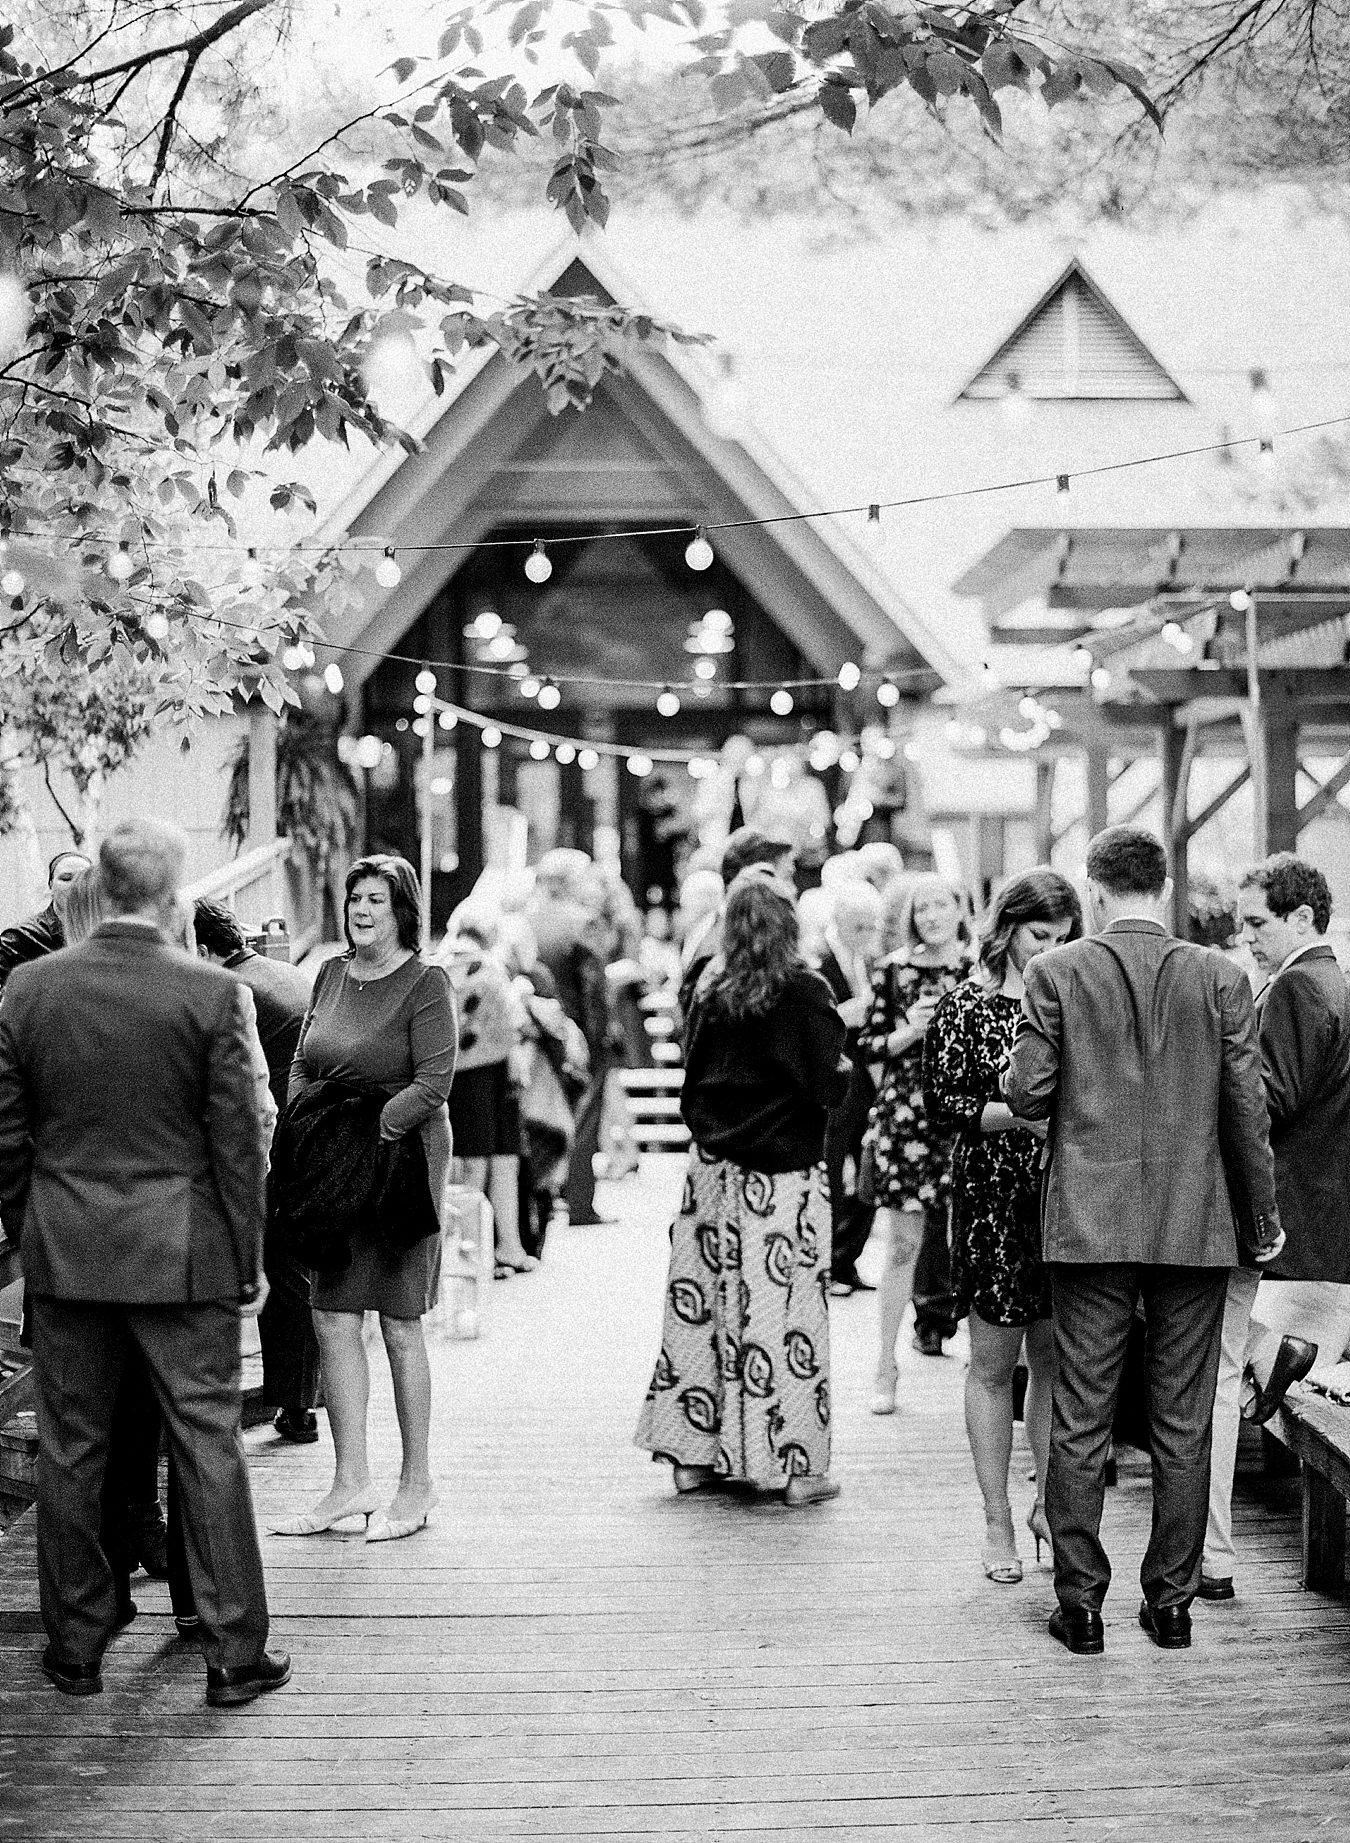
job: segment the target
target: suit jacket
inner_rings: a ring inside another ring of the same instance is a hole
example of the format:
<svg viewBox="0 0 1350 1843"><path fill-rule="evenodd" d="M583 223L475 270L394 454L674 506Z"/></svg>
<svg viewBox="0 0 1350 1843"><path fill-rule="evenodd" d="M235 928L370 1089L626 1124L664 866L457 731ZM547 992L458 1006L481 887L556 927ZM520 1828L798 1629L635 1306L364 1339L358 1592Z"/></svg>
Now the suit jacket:
<svg viewBox="0 0 1350 1843"><path fill-rule="evenodd" d="M1048 951L1028 964L1023 1012L1003 1085L1008 1104L1023 1118L1049 1120L1042 1208L1044 1257L1047 1261L1226 1267L1237 1264L1239 1236L1248 1255L1277 1236L1279 1219L1252 995L1245 975L1218 952L1178 941L1151 922L1125 920L1094 936Z"/></svg>
<svg viewBox="0 0 1350 1843"><path fill-rule="evenodd" d="M279 1113L286 1107L290 1072L312 993L311 980L297 967L262 956L250 948L224 962L225 969L253 993L258 1031L268 1069L269 1086Z"/></svg>
<svg viewBox="0 0 1350 1843"><path fill-rule="evenodd" d="M37 1294L61 1299L146 1304L234 1301L261 1275L266 1143L258 1106L246 994L229 974L170 946L159 933L131 922L113 919L81 944L14 970L0 1006L0 1210L8 1234L20 1242L27 1285Z"/></svg>
<svg viewBox="0 0 1350 1843"><path fill-rule="evenodd" d="M586 1038L594 1076L608 1060L611 1020L605 965L595 944L596 926L589 912L571 903L550 901L537 904L530 917L536 936L538 957L553 979L564 1011L581 1029Z"/></svg>
<svg viewBox="0 0 1350 1843"><path fill-rule="evenodd" d="M1259 1040L1271 1122L1271 1137L1280 1217L1288 1240L1279 1257L1264 1270L1275 1278L1350 1283L1350 991L1329 945L1317 945L1275 976L1257 1002Z"/></svg>

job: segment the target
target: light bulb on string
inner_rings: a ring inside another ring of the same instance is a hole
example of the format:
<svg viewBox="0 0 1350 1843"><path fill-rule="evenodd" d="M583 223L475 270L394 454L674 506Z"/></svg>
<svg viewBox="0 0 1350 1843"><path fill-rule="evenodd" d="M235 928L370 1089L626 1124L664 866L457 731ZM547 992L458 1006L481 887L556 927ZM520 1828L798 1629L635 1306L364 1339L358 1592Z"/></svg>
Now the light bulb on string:
<svg viewBox="0 0 1350 1843"><path fill-rule="evenodd" d="M438 725L442 730L451 731L458 725L458 714L454 710L444 709L439 712L437 720Z"/></svg>
<svg viewBox="0 0 1350 1843"><path fill-rule="evenodd" d="M1111 673L1105 666L1098 666L1091 672L1091 683L1093 688L1098 691L1103 692L1110 688L1111 680Z"/></svg>
<svg viewBox="0 0 1350 1843"><path fill-rule="evenodd" d="M298 671L304 666L304 657L302 649L298 645L292 644L285 648L282 654L282 665L288 671Z"/></svg>
<svg viewBox="0 0 1350 1843"><path fill-rule="evenodd" d="M423 738L427 736L431 727L430 717L426 716L420 716L415 718L411 726L413 733L419 737Z"/></svg>
<svg viewBox="0 0 1350 1843"><path fill-rule="evenodd" d="M1083 671L1091 670L1093 655L1087 647L1080 645L1074 648L1071 655L1071 661L1076 668Z"/></svg>
<svg viewBox="0 0 1350 1843"><path fill-rule="evenodd" d="M413 699L413 710L419 714L425 714L430 711L433 702L429 694L420 693Z"/></svg>
<svg viewBox="0 0 1350 1843"><path fill-rule="evenodd" d="M860 764L860 757L853 748L842 751L838 759L838 764L841 771L846 774L852 774L857 770Z"/></svg>
<svg viewBox="0 0 1350 1843"><path fill-rule="evenodd" d="M255 548L249 547L245 561L241 567L241 581L246 587L256 588L261 586L263 579L263 571Z"/></svg>
<svg viewBox="0 0 1350 1843"><path fill-rule="evenodd" d="M697 572L706 571L714 563L715 554L704 527L700 525L695 536L688 545L685 551L685 560L688 567Z"/></svg>
<svg viewBox="0 0 1350 1843"><path fill-rule="evenodd" d="M901 696L899 688L892 679L888 678L883 680L877 689L876 696L878 703L884 707L890 709L898 705Z"/></svg>
<svg viewBox="0 0 1350 1843"><path fill-rule="evenodd" d="M577 760L577 750L571 742L562 742L557 745L554 752L557 762L565 767Z"/></svg>
<svg viewBox="0 0 1350 1843"><path fill-rule="evenodd" d="M507 668L507 675L514 682L518 684L530 677L530 670L526 659L520 658L512 661Z"/></svg>
<svg viewBox="0 0 1350 1843"><path fill-rule="evenodd" d="M695 678L706 683L712 680L716 677L717 668L715 660L711 658L701 657L694 661L693 669Z"/></svg>
<svg viewBox="0 0 1350 1843"><path fill-rule="evenodd" d="M488 726L481 731L481 741L484 747L495 749L501 745L503 738L503 732L494 726Z"/></svg>
<svg viewBox="0 0 1350 1843"><path fill-rule="evenodd" d="M147 635L157 641L164 639L170 631L170 623L166 615L161 611L156 611L148 616L144 624Z"/></svg>
<svg viewBox="0 0 1350 1843"><path fill-rule="evenodd" d="M107 566L109 576L119 582L125 582L133 575L135 566L128 544L124 539L110 558Z"/></svg>
<svg viewBox="0 0 1350 1843"><path fill-rule="evenodd" d="M344 678L340 666L335 662L331 662L325 667L323 675L325 685L329 693L334 696L340 696L344 688Z"/></svg>
<svg viewBox="0 0 1350 1843"><path fill-rule="evenodd" d="M383 556L375 568L374 575L379 586L392 589L398 585L402 577L402 572L396 558L393 547L386 547Z"/></svg>
<svg viewBox="0 0 1350 1843"><path fill-rule="evenodd" d="M435 673L428 668L424 668L417 673L415 680L415 687L418 692L429 695L434 695L437 689L437 679Z"/></svg>
<svg viewBox="0 0 1350 1843"><path fill-rule="evenodd" d="M355 759L358 766L367 771L377 768L382 760L384 745L379 737L372 734L366 734L358 739L355 752Z"/></svg>
<svg viewBox="0 0 1350 1843"><path fill-rule="evenodd" d="M765 760L759 753L752 753L744 762L744 773L751 777L757 778L763 775L765 771Z"/></svg>
<svg viewBox="0 0 1350 1843"><path fill-rule="evenodd" d="M794 707L794 700L790 691L785 688L780 688L772 694L769 702L771 711L780 718L784 718L790 715Z"/></svg>
<svg viewBox="0 0 1350 1843"><path fill-rule="evenodd" d="M25 585L25 579L22 573L17 567L10 566L0 578L0 589L7 597L14 598L22 595Z"/></svg>
<svg viewBox="0 0 1350 1843"><path fill-rule="evenodd" d="M681 708L681 703L678 695L670 686L666 686L656 698L656 710L662 717L671 718L678 714Z"/></svg>
<svg viewBox="0 0 1350 1843"><path fill-rule="evenodd" d="M1020 699L1018 707L1020 715L1029 720L1033 720L1039 715L1040 707L1037 699L1031 693L1027 693Z"/></svg>
<svg viewBox="0 0 1350 1843"><path fill-rule="evenodd" d="M527 578L535 584L542 584L551 578L553 567L542 540L535 539L533 548L524 565L524 571Z"/></svg>
<svg viewBox="0 0 1350 1843"><path fill-rule="evenodd" d="M487 641L495 637L500 631L503 625L502 616L491 609L481 611L464 630L466 637L476 640Z"/></svg>
<svg viewBox="0 0 1350 1843"><path fill-rule="evenodd" d="M861 681L861 671L857 664L851 661L846 661L841 665L837 677L837 682L840 689L846 693L854 691Z"/></svg>
<svg viewBox="0 0 1350 1843"><path fill-rule="evenodd" d="M550 744L542 738L536 738L529 744L529 755L535 762L542 762L549 758L551 751Z"/></svg>
<svg viewBox="0 0 1350 1843"><path fill-rule="evenodd" d="M1252 607L1252 598L1249 592L1244 587L1232 591L1229 597L1229 605L1234 612L1245 613Z"/></svg>
<svg viewBox="0 0 1350 1843"><path fill-rule="evenodd" d="M628 772L639 778L643 778L651 773L654 765L651 757L640 753L636 753L629 756L626 763Z"/></svg>
<svg viewBox="0 0 1350 1843"><path fill-rule="evenodd" d="M1278 465L1274 441L1269 437L1262 437L1259 442L1257 460L1258 467L1268 474L1273 473Z"/></svg>
<svg viewBox="0 0 1350 1843"><path fill-rule="evenodd" d="M1000 408L1004 421L1012 428L1019 428L1026 423L1030 415L1030 406L1021 374L1015 370L1010 370L1005 374L1003 395L1000 401Z"/></svg>
<svg viewBox="0 0 1350 1843"><path fill-rule="evenodd" d="M561 692L552 679L545 679L541 685L537 697L538 706L544 710L555 710L561 702Z"/></svg>
<svg viewBox="0 0 1350 1843"><path fill-rule="evenodd" d="M528 699L536 698L541 690L541 682L537 677L527 674L518 680L518 689L522 695Z"/></svg>
<svg viewBox="0 0 1350 1843"><path fill-rule="evenodd" d="M587 747L580 751L577 758L578 765L583 772L589 773L598 768L600 761L599 753L592 748Z"/></svg>
<svg viewBox="0 0 1350 1843"><path fill-rule="evenodd" d="M698 624L710 634L722 637L731 636L734 630L734 625L731 615L724 609L714 608L706 611Z"/></svg>

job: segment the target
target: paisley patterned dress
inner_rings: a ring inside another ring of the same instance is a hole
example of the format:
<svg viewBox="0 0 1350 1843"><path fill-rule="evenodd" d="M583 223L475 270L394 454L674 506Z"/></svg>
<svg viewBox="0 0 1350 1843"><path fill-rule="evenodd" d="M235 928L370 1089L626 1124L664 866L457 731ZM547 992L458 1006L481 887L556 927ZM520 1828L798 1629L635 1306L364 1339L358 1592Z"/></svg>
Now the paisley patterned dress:
<svg viewBox="0 0 1350 1843"><path fill-rule="evenodd" d="M951 1177L951 1249L953 1286L962 1316L972 1310L988 1324L1022 1327L1050 1314L1049 1278L1041 1258L1040 1199L1042 1142L1027 1129L981 1134L979 1123L985 1104L1002 1099L999 1083L1021 1017L1021 1001L991 991L974 976L941 1002L926 1035L923 1060L924 1096L929 1118L942 1130L956 1134Z"/></svg>
<svg viewBox="0 0 1350 1843"><path fill-rule="evenodd" d="M690 1154L683 1200L673 1230L661 1349L635 1435L636 1444L680 1465L713 1465L720 1475L770 1489L782 1487L793 1477L828 1473L831 1450L828 1314L831 1218L825 1167L769 1174L709 1157L694 1146Z"/></svg>
<svg viewBox="0 0 1350 1843"><path fill-rule="evenodd" d="M858 1056L863 1062L884 1064L880 1088L869 1118L863 1144L875 1167L875 1203L894 1209L915 1205L944 1212L949 1187L951 1137L930 1123L924 1105L922 1040L894 1057L886 1048L888 1037L904 1025L907 1011L922 997L942 998L962 984L967 969L911 965L892 955L876 969L871 1009L858 1039Z"/></svg>

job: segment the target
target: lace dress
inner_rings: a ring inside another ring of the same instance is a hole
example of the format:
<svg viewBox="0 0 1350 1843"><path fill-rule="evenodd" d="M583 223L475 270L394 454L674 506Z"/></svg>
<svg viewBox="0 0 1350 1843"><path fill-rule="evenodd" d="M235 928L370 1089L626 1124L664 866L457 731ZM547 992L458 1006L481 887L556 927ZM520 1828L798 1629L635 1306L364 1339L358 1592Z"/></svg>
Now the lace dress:
<svg viewBox="0 0 1350 1843"><path fill-rule="evenodd" d="M858 1060L885 1065L879 1091L871 1110L863 1144L875 1164L875 1203L888 1207L944 1207L948 1193L951 1133L931 1125L924 1106L922 1040L894 1057L885 1047L891 1034L905 1023L907 1011L922 997L942 997L959 987L965 978L965 968L916 966L891 957L876 968L871 1009L858 1038Z"/></svg>

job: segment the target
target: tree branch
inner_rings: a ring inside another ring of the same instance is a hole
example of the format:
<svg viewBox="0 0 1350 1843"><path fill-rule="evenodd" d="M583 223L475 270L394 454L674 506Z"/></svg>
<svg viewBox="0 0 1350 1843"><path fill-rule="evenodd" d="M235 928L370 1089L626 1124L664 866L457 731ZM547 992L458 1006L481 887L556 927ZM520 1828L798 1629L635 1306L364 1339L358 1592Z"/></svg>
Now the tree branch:
<svg viewBox="0 0 1350 1843"><path fill-rule="evenodd" d="M138 73L154 63L185 54L196 58L255 14L274 4L274 0L240 0L237 4L213 23L187 39L143 52L80 78L80 85L92 86L125 72Z"/></svg>
<svg viewBox="0 0 1350 1843"><path fill-rule="evenodd" d="M148 188L152 196L165 172L176 124L177 112L189 86L198 61L202 54L203 48L190 52L185 59L179 81L171 98L163 121L162 130Z"/></svg>
<svg viewBox="0 0 1350 1843"><path fill-rule="evenodd" d="M42 769L45 786L51 799L71 833L74 842L77 847L83 844L84 832L67 811L56 792L52 782L49 759L44 755L42 759Z"/></svg>

